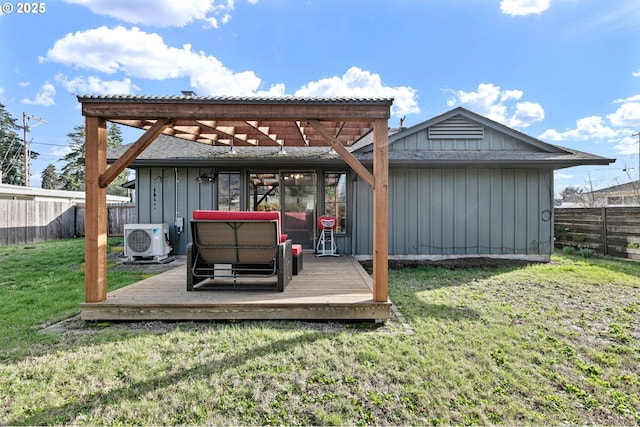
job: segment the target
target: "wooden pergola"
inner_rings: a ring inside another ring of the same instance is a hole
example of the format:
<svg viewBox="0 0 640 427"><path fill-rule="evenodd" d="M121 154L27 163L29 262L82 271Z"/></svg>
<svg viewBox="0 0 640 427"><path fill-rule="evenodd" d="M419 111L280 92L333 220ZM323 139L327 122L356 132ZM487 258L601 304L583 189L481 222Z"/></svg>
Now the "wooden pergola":
<svg viewBox="0 0 640 427"><path fill-rule="evenodd" d="M261 146L313 146L324 145L332 147L355 173L373 189L373 301L385 303L388 299L388 122L392 99L294 98L228 98L185 96L175 97L103 96L78 96L86 122L85 186L86 190L85 231L85 303L105 301L107 294L107 222L106 189L110 182L136 159L161 133L206 144L234 146L248 145ZM107 121L144 129L144 133L120 158L107 168ZM373 131L373 167L371 171L352 155L346 147Z"/></svg>

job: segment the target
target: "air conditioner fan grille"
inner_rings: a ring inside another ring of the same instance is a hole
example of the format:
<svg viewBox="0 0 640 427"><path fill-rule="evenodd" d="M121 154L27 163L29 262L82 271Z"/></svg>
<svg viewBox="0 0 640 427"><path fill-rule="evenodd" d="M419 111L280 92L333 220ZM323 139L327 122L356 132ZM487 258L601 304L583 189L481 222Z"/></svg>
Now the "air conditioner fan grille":
<svg viewBox="0 0 640 427"><path fill-rule="evenodd" d="M151 238L147 230L132 230L127 237L127 244L128 248L135 252L144 252L148 250L151 246Z"/></svg>

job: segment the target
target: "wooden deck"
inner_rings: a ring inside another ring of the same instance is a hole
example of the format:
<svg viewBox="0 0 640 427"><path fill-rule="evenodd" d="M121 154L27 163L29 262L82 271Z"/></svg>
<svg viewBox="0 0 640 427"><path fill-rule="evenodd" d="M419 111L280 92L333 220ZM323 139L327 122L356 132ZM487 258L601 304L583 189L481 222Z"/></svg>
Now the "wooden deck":
<svg viewBox="0 0 640 427"><path fill-rule="evenodd" d="M341 320L364 320L387 321L390 315L390 302L373 302L372 279L354 258L349 256L333 257L316 257L312 254L305 254L302 271L290 283L284 292L270 291L186 291L186 266L181 266L107 294L107 300L96 303L81 303L80 314L82 320L243 320L254 319Z"/></svg>

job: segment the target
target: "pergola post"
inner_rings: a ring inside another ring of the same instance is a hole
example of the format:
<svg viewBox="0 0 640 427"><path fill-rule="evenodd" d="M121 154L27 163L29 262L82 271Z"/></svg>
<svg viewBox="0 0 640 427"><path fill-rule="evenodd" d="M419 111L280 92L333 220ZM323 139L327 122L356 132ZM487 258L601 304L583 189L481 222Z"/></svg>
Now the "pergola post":
<svg viewBox="0 0 640 427"><path fill-rule="evenodd" d="M373 298L375 302L386 302L388 298L388 182L388 119L375 119L374 124L373 172L375 179L375 185L373 191Z"/></svg>
<svg viewBox="0 0 640 427"><path fill-rule="evenodd" d="M85 190L86 194L85 217L85 302L99 302L106 299L107 291L107 241L108 223L106 202L107 198L106 186L101 188L99 181L107 166L106 156L107 148L107 135L106 120L98 117L86 117L85 126L86 141L85 146Z"/></svg>

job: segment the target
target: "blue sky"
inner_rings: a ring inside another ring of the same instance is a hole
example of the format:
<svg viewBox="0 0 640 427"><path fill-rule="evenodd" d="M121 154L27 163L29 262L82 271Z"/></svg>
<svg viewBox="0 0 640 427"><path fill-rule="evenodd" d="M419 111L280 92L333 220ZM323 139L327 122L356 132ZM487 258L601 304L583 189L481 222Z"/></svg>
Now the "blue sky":
<svg viewBox="0 0 640 427"><path fill-rule="evenodd" d="M22 124L23 112L48 121L41 125L36 119L29 120L31 148L42 155L31 164L31 185L40 187L40 173L51 162L60 170L68 142L66 134L84 122L75 94L179 95L182 90L192 90L202 96L230 95L394 97L390 126L397 126L404 115L406 126L414 125L460 105L549 143L618 159L614 165L564 169L556 172L556 194L568 185L599 188L629 181L638 177L640 122L640 1L634 0L167 0L58 0L39 3L38 13L18 13L20 2L3 2L0 17L0 102ZM128 143L140 134L125 128Z"/></svg>

